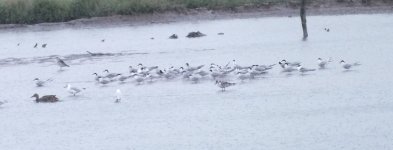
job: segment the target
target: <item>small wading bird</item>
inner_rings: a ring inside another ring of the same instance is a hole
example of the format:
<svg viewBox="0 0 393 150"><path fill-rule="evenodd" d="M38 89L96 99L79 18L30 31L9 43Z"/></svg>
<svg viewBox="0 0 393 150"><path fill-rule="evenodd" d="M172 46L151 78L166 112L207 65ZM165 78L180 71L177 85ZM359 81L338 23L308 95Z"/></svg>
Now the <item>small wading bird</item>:
<svg viewBox="0 0 393 150"><path fill-rule="evenodd" d="M299 65L298 64L297 70L302 74L313 71L316 71L316 69L312 69L304 68L303 66Z"/></svg>
<svg viewBox="0 0 393 150"><path fill-rule="evenodd" d="M120 103L122 95L121 91L119 90L121 89L117 89L115 94L116 98L115 103Z"/></svg>
<svg viewBox="0 0 393 150"><path fill-rule="evenodd" d="M291 66L287 63L285 63L283 68L282 72L286 72L289 73L294 71L297 70L297 69L292 66Z"/></svg>
<svg viewBox="0 0 393 150"><path fill-rule="evenodd" d="M60 68L61 71L63 67L70 67L70 66L66 64L63 60L58 57L57 58L56 56L57 64Z"/></svg>
<svg viewBox="0 0 393 150"><path fill-rule="evenodd" d="M111 78L109 79L122 75L119 73L109 73L109 70L107 69L103 71L106 72L106 75L103 77L107 78Z"/></svg>
<svg viewBox="0 0 393 150"><path fill-rule="evenodd" d="M36 86L38 87L42 87L43 86L48 82L52 81L52 79L48 79L44 81L43 81L38 78L36 78L32 81L35 81Z"/></svg>
<svg viewBox="0 0 393 150"><path fill-rule="evenodd" d="M31 97L34 98L35 98L36 103L41 103L39 102L48 103L52 103L57 102L60 100L55 96L57 95L47 95L43 96L40 98L38 94L35 94Z"/></svg>
<svg viewBox="0 0 393 150"><path fill-rule="evenodd" d="M76 96L76 94L80 93L82 90L78 88L74 87L73 87L69 84L68 83L65 87L69 93L73 95L74 96ZM85 88L81 88L84 90L85 90Z"/></svg>
<svg viewBox="0 0 393 150"><path fill-rule="evenodd" d="M217 79L215 84L219 87L220 87L222 91L225 91L227 87L233 86L237 83L232 83L223 81L219 81Z"/></svg>
<svg viewBox="0 0 393 150"><path fill-rule="evenodd" d="M348 64L343 60L341 60L340 63L344 69L349 70L353 67L355 66L359 66L361 64L357 63Z"/></svg>
<svg viewBox="0 0 393 150"><path fill-rule="evenodd" d="M98 73L94 73L91 75L95 75L95 81L99 81L100 78L103 78L103 76L96 74Z"/></svg>
<svg viewBox="0 0 393 150"><path fill-rule="evenodd" d="M98 83L102 84L100 85L105 85L110 83L112 81L106 80L106 79L102 77L98 77Z"/></svg>
<svg viewBox="0 0 393 150"><path fill-rule="evenodd" d="M318 63L319 69L325 69L327 64L333 61L331 59L330 57L329 60L326 60L328 61L321 59L323 58L318 58Z"/></svg>
<svg viewBox="0 0 393 150"><path fill-rule="evenodd" d="M285 64L292 67L295 67L301 64L301 62L289 62L284 59L279 62L279 63L283 69L285 66Z"/></svg>
<svg viewBox="0 0 393 150"><path fill-rule="evenodd" d="M190 80L194 83L198 83L202 78L202 76L198 74L191 74L189 77Z"/></svg>

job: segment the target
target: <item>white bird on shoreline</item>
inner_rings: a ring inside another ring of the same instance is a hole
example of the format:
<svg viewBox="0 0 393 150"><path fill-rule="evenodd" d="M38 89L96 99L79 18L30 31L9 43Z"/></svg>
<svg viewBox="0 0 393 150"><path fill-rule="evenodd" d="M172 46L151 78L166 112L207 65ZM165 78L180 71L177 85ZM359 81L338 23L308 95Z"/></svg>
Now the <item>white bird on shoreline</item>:
<svg viewBox="0 0 393 150"><path fill-rule="evenodd" d="M109 70L107 69L103 71L107 73L104 77L107 78L111 78L109 79L122 75L119 73L109 73Z"/></svg>
<svg viewBox="0 0 393 150"><path fill-rule="evenodd" d="M138 69L134 68L131 66L129 66L129 73L137 73L138 71Z"/></svg>
<svg viewBox="0 0 393 150"><path fill-rule="evenodd" d="M302 63L300 62L289 62L284 59L279 62L279 63L283 69L285 66L286 63L287 65L292 67L296 67Z"/></svg>
<svg viewBox="0 0 393 150"><path fill-rule="evenodd" d="M254 70L259 71L263 71L261 72L269 70L273 68L273 66L277 65L275 64L271 64L273 65L267 65L269 66L263 65L253 65L254 69Z"/></svg>
<svg viewBox="0 0 393 150"><path fill-rule="evenodd" d="M318 58L318 63L319 69L325 69L327 64L333 61L331 59L330 57L329 60L326 61L321 58Z"/></svg>
<svg viewBox="0 0 393 150"><path fill-rule="evenodd" d="M240 72L237 72L237 79L241 80L243 83L244 80L251 79L251 76L249 72L244 73Z"/></svg>
<svg viewBox="0 0 393 150"><path fill-rule="evenodd" d="M236 83L232 83L224 81L219 81L217 79L215 84L219 87L220 87L222 91L225 91L227 87L233 86L237 84Z"/></svg>
<svg viewBox="0 0 393 150"><path fill-rule="evenodd" d="M48 82L52 81L52 79L48 79L44 81L40 80L39 78L35 78L34 80L37 87L42 87L43 86Z"/></svg>
<svg viewBox="0 0 393 150"><path fill-rule="evenodd" d="M107 80L102 77L98 77L98 83L102 84L100 85L105 85L110 83L112 81Z"/></svg>
<svg viewBox="0 0 393 150"><path fill-rule="evenodd" d="M209 75L209 73L203 70L201 70L197 72L194 73L200 75L201 77L205 77L205 76Z"/></svg>
<svg viewBox="0 0 393 150"><path fill-rule="evenodd" d="M173 71L169 71L163 70L165 71L160 70L158 74L161 76L162 76L166 79L173 79L177 77L177 73Z"/></svg>
<svg viewBox="0 0 393 150"><path fill-rule="evenodd" d="M297 70L297 69L292 66L291 66L287 63L285 63L283 68L282 72L286 72L289 73L294 71Z"/></svg>
<svg viewBox="0 0 393 150"><path fill-rule="evenodd" d="M348 70L355 66L359 66L361 64L357 63L348 64L343 60L341 60L340 63L344 69Z"/></svg>
<svg viewBox="0 0 393 150"><path fill-rule="evenodd" d="M146 76L141 75L138 75L134 76L134 78L138 85L140 85L143 81L144 83L145 77Z"/></svg>
<svg viewBox="0 0 393 150"><path fill-rule="evenodd" d="M74 96L76 96L76 94L80 93L82 90L78 88L74 87L73 87L69 84L68 83L66 87L65 87L69 93L73 95Z"/></svg>
<svg viewBox="0 0 393 150"><path fill-rule="evenodd" d="M120 103L121 102L122 94L120 89L117 89L115 95L116 98L115 103Z"/></svg>
<svg viewBox="0 0 393 150"><path fill-rule="evenodd" d="M250 67L248 66L243 66L237 65L236 60L232 60L233 69L234 68L240 70L248 69Z"/></svg>
<svg viewBox="0 0 393 150"><path fill-rule="evenodd" d="M120 76L117 80L121 82L124 82L131 77L134 77L132 75L130 76Z"/></svg>
<svg viewBox="0 0 393 150"><path fill-rule="evenodd" d="M261 71L255 70L251 70L250 73L250 78L253 79L258 76L260 76L267 73L267 71Z"/></svg>
<svg viewBox="0 0 393 150"><path fill-rule="evenodd" d="M301 73L303 74L308 72L315 71L317 70L315 69L311 69L305 68L300 65L298 65L297 70Z"/></svg>
<svg viewBox="0 0 393 150"><path fill-rule="evenodd" d="M146 71L147 69L147 72L154 71L152 70L158 69L158 66L153 66L149 67L144 67Z"/></svg>
<svg viewBox="0 0 393 150"><path fill-rule="evenodd" d="M99 78L103 78L103 76L96 74L98 73L94 73L91 75L95 75L95 81L99 81Z"/></svg>
<svg viewBox="0 0 393 150"><path fill-rule="evenodd" d="M186 70L189 71L193 71L198 70L204 67L204 65L201 65L196 67L192 67L188 64L190 63L186 63L186 68L187 66Z"/></svg>
<svg viewBox="0 0 393 150"><path fill-rule="evenodd" d="M189 77L190 80L194 83L198 83L202 78L202 76L198 74L191 74Z"/></svg>

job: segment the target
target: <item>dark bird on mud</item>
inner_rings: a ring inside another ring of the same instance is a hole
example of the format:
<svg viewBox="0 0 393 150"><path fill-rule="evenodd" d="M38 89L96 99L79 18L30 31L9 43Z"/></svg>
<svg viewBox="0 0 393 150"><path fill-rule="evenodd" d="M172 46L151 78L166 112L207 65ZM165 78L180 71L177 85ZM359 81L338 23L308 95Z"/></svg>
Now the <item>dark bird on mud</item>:
<svg viewBox="0 0 393 150"><path fill-rule="evenodd" d="M57 95L46 95L41 97L40 98L38 94L34 94L31 98L35 98L36 103L42 102L46 103L50 103L57 102L60 100L55 96Z"/></svg>
<svg viewBox="0 0 393 150"><path fill-rule="evenodd" d="M70 67L70 66L66 64L63 60L58 57L56 57L57 63L60 68L60 70L64 67Z"/></svg>
<svg viewBox="0 0 393 150"><path fill-rule="evenodd" d="M42 45L42 48L46 48L47 44L46 43Z"/></svg>
<svg viewBox="0 0 393 150"><path fill-rule="evenodd" d="M37 42L34 46L34 48L37 48L38 44Z"/></svg>
<svg viewBox="0 0 393 150"><path fill-rule="evenodd" d="M105 42L105 39L102 39L101 42Z"/></svg>

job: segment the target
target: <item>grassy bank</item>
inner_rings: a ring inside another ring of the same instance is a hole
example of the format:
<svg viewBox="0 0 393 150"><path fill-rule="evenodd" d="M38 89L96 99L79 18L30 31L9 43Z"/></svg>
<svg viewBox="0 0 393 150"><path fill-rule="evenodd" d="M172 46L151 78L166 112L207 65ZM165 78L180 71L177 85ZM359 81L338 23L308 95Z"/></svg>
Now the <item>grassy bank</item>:
<svg viewBox="0 0 393 150"><path fill-rule="evenodd" d="M201 7L211 9L227 9L245 5L257 5L269 3L279 3L286 0L0 0L0 24L9 24L13 23L18 24L27 24L47 22L56 22L67 21L80 18L94 17L116 15L130 15L151 13L155 12L174 11L183 11L189 9Z"/></svg>
<svg viewBox="0 0 393 150"><path fill-rule="evenodd" d="M181 12L187 12L187 10L197 8L205 8L215 10L221 10L237 8L241 6L262 7L268 7L277 4L285 4L290 7L295 3L299 2L301 0L0 0L0 24L30 24L46 22L60 22L83 18L118 15L131 15L153 13L159 13L168 11ZM345 3L351 0L308 0L309 3L316 3L321 4L341 1ZM391 1L389 0L372 0L375 1ZM365 1L363 0L352 0L355 1Z"/></svg>

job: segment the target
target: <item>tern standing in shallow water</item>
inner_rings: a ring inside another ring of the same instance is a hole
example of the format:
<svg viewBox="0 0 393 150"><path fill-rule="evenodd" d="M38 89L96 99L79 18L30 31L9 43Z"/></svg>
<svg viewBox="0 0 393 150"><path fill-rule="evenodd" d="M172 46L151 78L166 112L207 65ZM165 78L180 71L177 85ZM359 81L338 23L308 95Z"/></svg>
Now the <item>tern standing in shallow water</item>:
<svg viewBox="0 0 393 150"><path fill-rule="evenodd" d="M298 65L297 70L302 74L313 71L317 70L315 69L311 69L305 68L300 65Z"/></svg>
<svg viewBox="0 0 393 150"><path fill-rule="evenodd" d="M284 59L279 62L279 63L283 68L286 63L288 66L295 67L301 64L301 62L288 62L288 61Z"/></svg>
<svg viewBox="0 0 393 150"><path fill-rule="evenodd" d="M120 103L122 95L121 91L119 90L121 89L117 89L115 94L116 98L115 103Z"/></svg>
<svg viewBox="0 0 393 150"><path fill-rule="evenodd" d="M296 70L298 69L296 69L288 64L289 63L285 63L283 66L283 68L282 72L290 73Z"/></svg>
<svg viewBox="0 0 393 150"><path fill-rule="evenodd" d="M319 69L325 69L327 64L331 62L332 61L330 57L329 60L326 61L321 58L318 58L318 63Z"/></svg>
<svg viewBox="0 0 393 150"><path fill-rule="evenodd" d="M353 67L355 66L359 66L361 64L357 63L348 64L343 60L341 60L340 63L344 69L349 70Z"/></svg>
<svg viewBox="0 0 393 150"><path fill-rule="evenodd" d="M237 83L232 83L224 81L219 81L217 79L215 84L223 90L221 91L225 91L226 88L232 86L233 86Z"/></svg>
<svg viewBox="0 0 393 150"><path fill-rule="evenodd" d="M65 87L69 93L73 95L74 96L76 96L76 94L80 93L82 90L78 88L74 87L73 87L69 84L68 83L66 87Z"/></svg>
<svg viewBox="0 0 393 150"><path fill-rule="evenodd" d="M98 77L98 83L102 84L100 85L105 85L110 83L112 81L106 80L106 79L102 77Z"/></svg>
<svg viewBox="0 0 393 150"><path fill-rule="evenodd" d="M49 79L45 81L40 80L39 78L35 78L34 80L37 87L42 87L43 86L48 82L52 81L53 80Z"/></svg>

